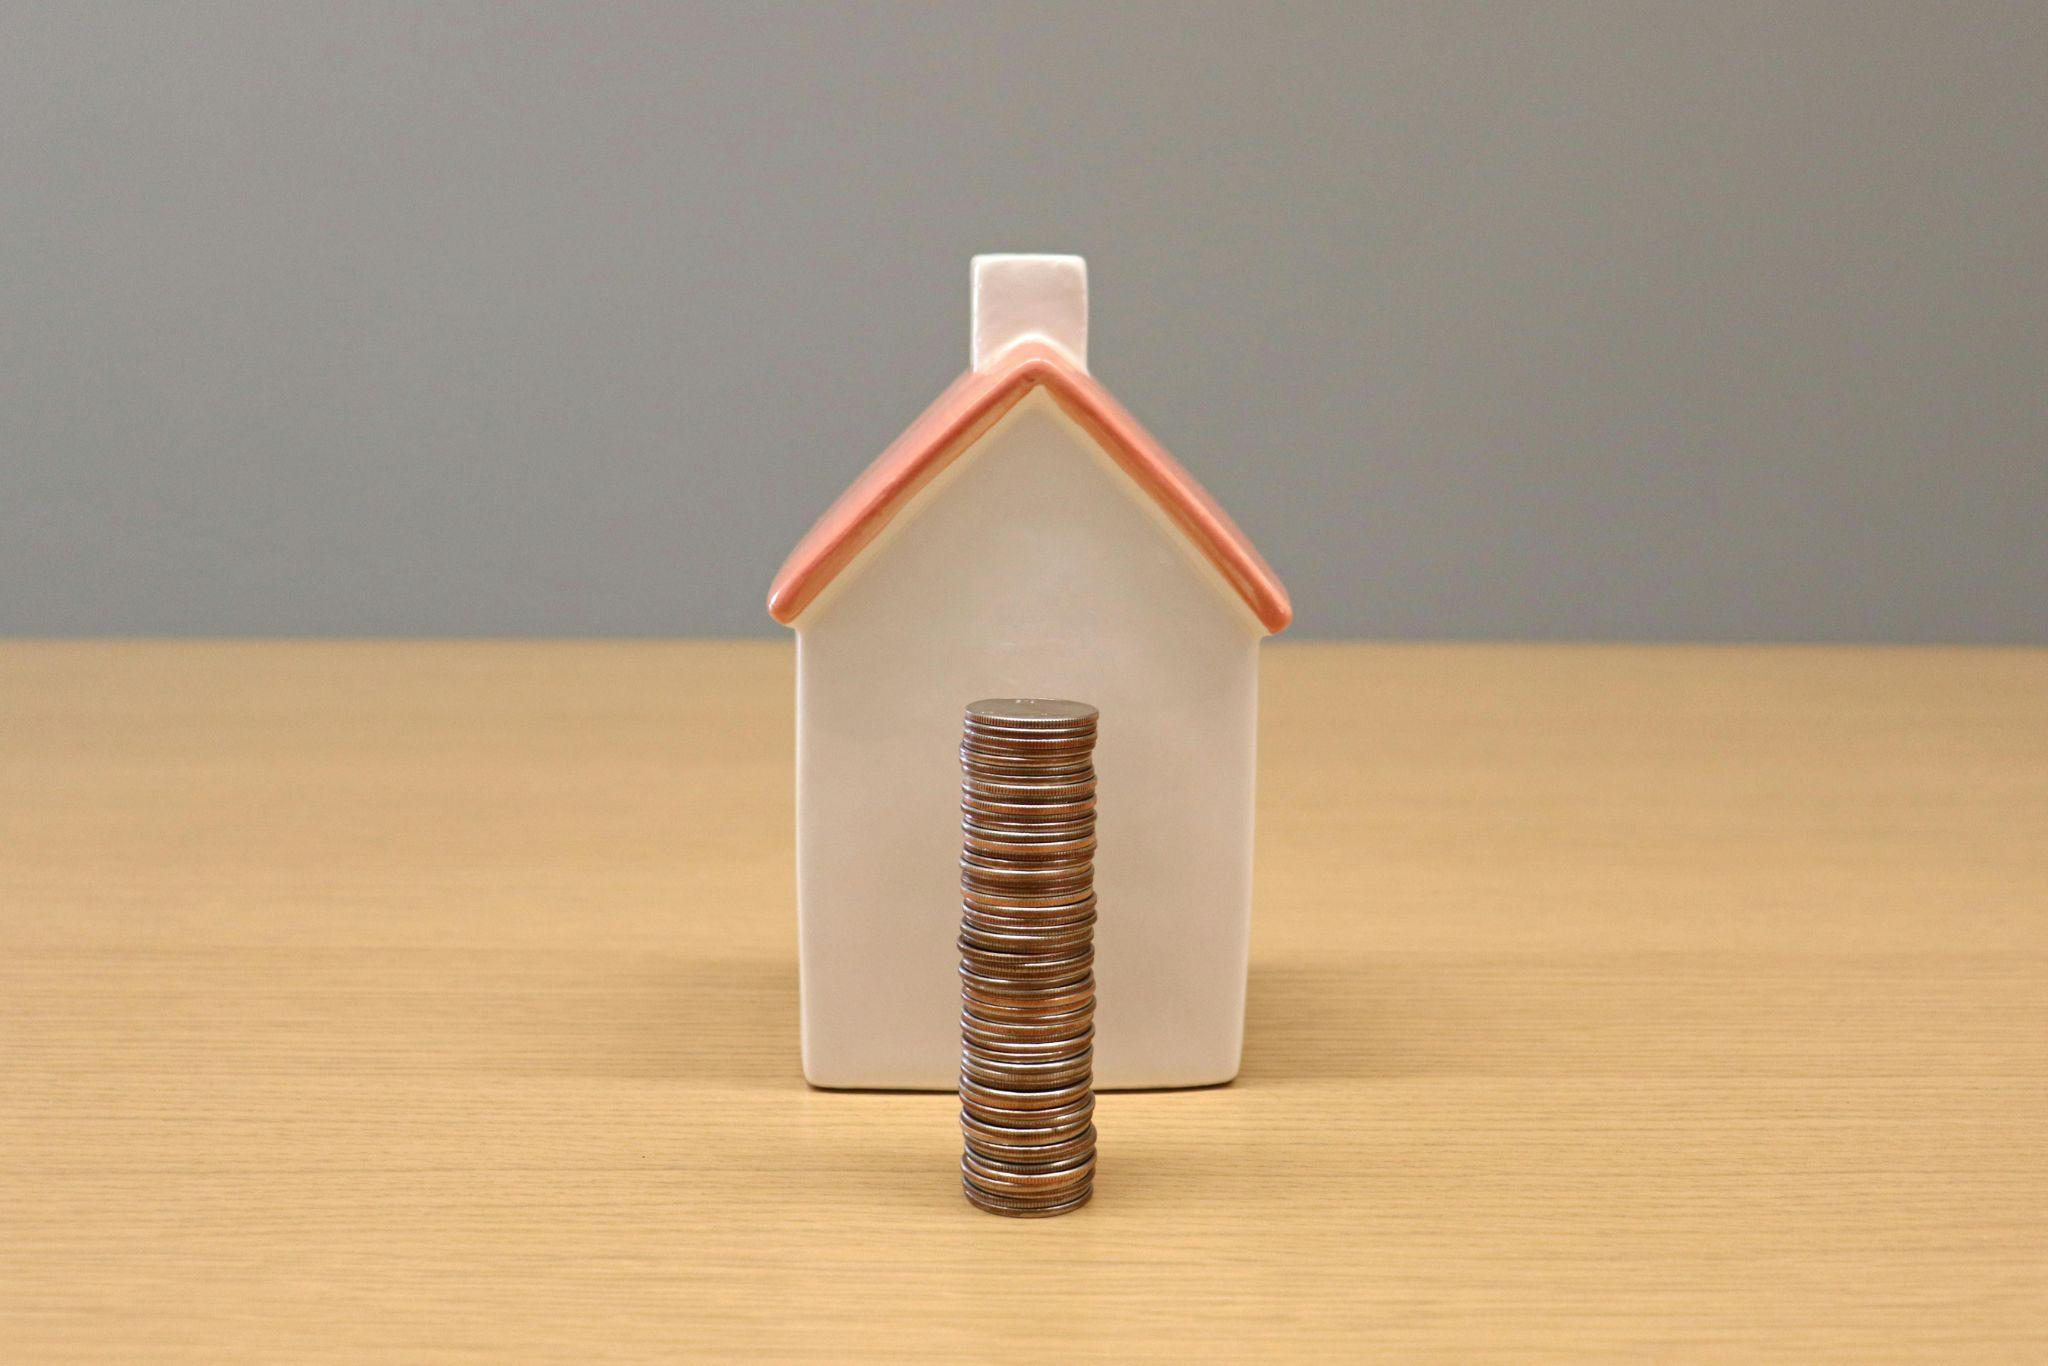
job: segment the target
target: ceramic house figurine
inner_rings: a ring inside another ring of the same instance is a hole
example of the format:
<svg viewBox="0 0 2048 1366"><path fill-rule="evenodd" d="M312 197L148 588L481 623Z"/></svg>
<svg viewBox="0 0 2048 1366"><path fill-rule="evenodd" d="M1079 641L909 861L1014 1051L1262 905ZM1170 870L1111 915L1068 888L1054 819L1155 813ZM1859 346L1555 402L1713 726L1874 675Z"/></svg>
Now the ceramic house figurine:
<svg viewBox="0 0 2048 1366"><path fill-rule="evenodd" d="M988 695L1078 698L1099 707L1095 1077L1099 1088L1178 1087L1229 1081L1240 1065L1250 917L1259 641L1287 626L1292 612L1284 586L1225 514L1088 372L1086 265L1076 256L999 255L974 259L972 366L850 487L792 552L770 590L769 612L797 632L797 865L804 1072L815 1086L952 1089L958 1078L959 738L963 705Z"/></svg>

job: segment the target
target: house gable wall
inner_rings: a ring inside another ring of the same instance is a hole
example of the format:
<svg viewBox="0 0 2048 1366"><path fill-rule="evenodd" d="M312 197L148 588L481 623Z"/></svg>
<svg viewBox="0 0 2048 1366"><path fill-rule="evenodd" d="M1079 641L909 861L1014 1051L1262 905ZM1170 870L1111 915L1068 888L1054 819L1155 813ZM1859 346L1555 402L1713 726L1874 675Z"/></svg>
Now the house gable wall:
<svg viewBox="0 0 2048 1366"><path fill-rule="evenodd" d="M807 1075L822 1085L950 1087L957 1069L957 748L960 708L987 695L1073 696L1101 707L1097 1084L1108 1086L1181 1085L1228 1079L1239 1055L1249 915L1258 625L1234 591L1055 402L1041 391L1026 397L925 490L799 620L799 881Z"/></svg>

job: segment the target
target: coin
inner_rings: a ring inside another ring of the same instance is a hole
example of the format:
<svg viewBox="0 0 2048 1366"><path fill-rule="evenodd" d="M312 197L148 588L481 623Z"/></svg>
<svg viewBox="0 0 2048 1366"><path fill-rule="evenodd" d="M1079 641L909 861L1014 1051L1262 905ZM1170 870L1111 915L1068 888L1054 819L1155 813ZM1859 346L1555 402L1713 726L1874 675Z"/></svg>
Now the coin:
<svg viewBox="0 0 2048 1366"><path fill-rule="evenodd" d="M1096 903L1091 898L1084 901L1064 903L1059 905L998 910L983 906L970 905L962 901L963 928L970 926L996 932L1043 932L1054 933L1093 924L1097 918Z"/></svg>
<svg viewBox="0 0 2048 1366"><path fill-rule="evenodd" d="M1077 993L1088 993L1086 999L1092 999L1093 973L1085 970L1067 977L1035 980L1014 980L971 971L962 965L963 1001L977 1001L1000 1007L1028 1010L1052 1009L1075 1000Z"/></svg>
<svg viewBox="0 0 2048 1366"><path fill-rule="evenodd" d="M1092 1196L1092 1185L1082 1187L1078 1195L1057 1203L1041 1203L1026 1201L1013 1201L991 1196L979 1190L963 1177L963 1188L969 1201L987 1211L1017 1218L1051 1217L1072 1211L1086 1204Z"/></svg>
<svg viewBox="0 0 2048 1366"><path fill-rule="evenodd" d="M1096 725L1099 714L1096 708L1085 703L1060 699L1012 698L982 698L967 705L966 716L969 726L979 722L1025 728L1039 727L1070 728Z"/></svg>
<svg viewBox="0 0 2048 1366"><path fill-rule="evenodd" d="M971 917L962 925L961 940L980 948L997 951L1016 950L1033 945L1054 945L1064 948L1077 947L1088 943L1092 937L1094 919L1090 917L1063 927L1022 929L1014 927L992 928L976 923Z"/></svg>
<svg viewBox="0 0 2048 1366"><path fill-rule="evenodd" d="M1088 1078L1092 1068L1092 1049L1084 1047L1077 1054L1036 1062L1012 1062L977 1054L970 1050L963 1050L962 1075L979 1082L1006 1087L1050 1088L1068 1085Z"/></svg>
<svg viewBox="0 0 2048 1366"><path fill-rule="evenodd" d="M1093 1105L1070 1108L1063 1116L1038 1115L1027 1125L1002 1124L963 1112L961 1119L963 1137L986 1147L1004 1148L1049 1145L1065 1143L1091 1127L1093 1120Z"/></svg>
<svg viewBox="0 0 2048 1366"><path fill-rule="evenodd" d="M1049 1043L1059 1039L1073 1037L1092 1023L1094 1012L1093 999L1079 1002L1055 1014L1037 1010L1025 1019L1007 1018L983 1013L984 1008L980 1003L970 1000L963 1001L962 1030L987 1037L993 1047L1020 1047L1027 1044Z"/></svg>
<svg viewBox="0 0 2048 1366"><path fill-rule="evenodd" d="M1096 1159L1095 1151L1089 1150L1048 1163L1021 1163L988 1160L966 1147L962 1156L962 1173L976 1186L989 1193L1013 1197L1038 1195L1051 1196L1054 1192L1069 1193L1092 1177Z"/></svg>
<svg viewBox="0 0 2048 1366"><path fill-rule="evenodd" d="M963 1007L984 1019L997 1022L1036 1022L1045 1012L1084 1008L1092 1014L1093 1008L1092 986L1084 986L1060 994L1048 993L1039 997L993 997L982 994L963 992Z"/></svg>
<svg viewBox="0 0 2048 1366"><path fill-rule="evenodd" d="M1028 1129L1046 1136L1063 1133L1078 1128L1093 1119L1094 1099L1092 1094L1084 1100L1064 1107L1043 1109L1028 1115L1006 1112L972 1097L963 1097L962 1108L963 1123L972 1120L1009 1131Z"/></svg>
<svg viewBox="0 0 2048 1366"><path fill-rule="evenodd" d="M990 1025L963 1017L963 1046L992 1063L1026 1063L1035 1060L1058 1059L1088 1049L1093 1039L1092 1014L1061 1032L1019 1038L1004 1034L1002 1025Z"/></svg>
<svg viewBox="0 0 2048 1366"><path fill-rule="evenodd" d="M1052 1142L1014 1143L991 1137L985 1130L968 1130L963 1127L963 1136L966 1147L987 1162L1003 1162L1030 1163L1058 1161L1093 1150L1096 1137L1092 1124L1083 1127L1069 1136Z"/></svg>

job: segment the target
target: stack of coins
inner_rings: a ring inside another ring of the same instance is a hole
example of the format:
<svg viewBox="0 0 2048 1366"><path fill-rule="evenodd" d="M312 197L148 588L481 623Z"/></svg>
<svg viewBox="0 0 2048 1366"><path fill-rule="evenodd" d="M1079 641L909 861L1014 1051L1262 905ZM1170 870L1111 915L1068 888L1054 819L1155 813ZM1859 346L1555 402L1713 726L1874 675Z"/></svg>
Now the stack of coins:
<svg viewBox="0 0 2048 1366"><path fill-rule="evenodd" d="M1096 1142L1092 1085L1095 804L1096 782L1091 759L1099 717L1094 707L1067 701L989 698L967 707L961 751L963 816L961 964L963 1187L969 1202L995 1213L1024 1217L1058 1215L1085 1204L1092 1191Z"/></svg>

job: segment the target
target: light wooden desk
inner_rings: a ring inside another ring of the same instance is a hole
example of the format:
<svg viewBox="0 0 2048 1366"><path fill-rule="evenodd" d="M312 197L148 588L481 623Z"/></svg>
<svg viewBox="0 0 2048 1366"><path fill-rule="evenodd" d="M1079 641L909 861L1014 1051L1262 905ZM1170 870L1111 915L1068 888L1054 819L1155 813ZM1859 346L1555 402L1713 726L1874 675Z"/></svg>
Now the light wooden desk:
<svg viewBox="0 0 2048 1366"><path fill-rule="evenodd" d="M0 1358L644 1357L981 1359L1530 1354L2034 1357L2048 1355L2048 652L1277 646L1268 657L1257 914L1246 1069L1228 1089L1106 1098L1098 1199L1078 1217L1011 1223L973 1212L956 1193L953 1105L945 1096L812 1093L797 1073L791 892L790 655L780 644L0 644Z"/></svg>

